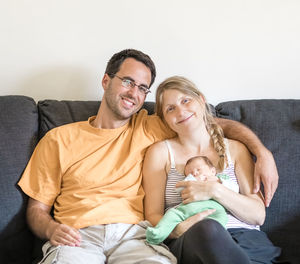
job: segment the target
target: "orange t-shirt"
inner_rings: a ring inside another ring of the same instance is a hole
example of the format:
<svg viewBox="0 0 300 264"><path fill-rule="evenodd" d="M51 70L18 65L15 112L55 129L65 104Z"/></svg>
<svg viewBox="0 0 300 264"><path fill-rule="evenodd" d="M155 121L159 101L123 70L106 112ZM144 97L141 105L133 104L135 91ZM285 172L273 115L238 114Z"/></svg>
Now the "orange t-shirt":
<svg viewBox="0 0 300 264"><path fill-rule="evenodd" d="M81 228L93 225L115 223L127 223L136 224L143 219L143 204L144 192L141 185L142 177L142 164L146 148L157 141L170 137L174 135L156 115L149 116L146 110L142 110L134 115L126 125L116 129L99 129L91 126L90 122L94 117L90 118L89 121L77 122L52 129L39 142L31 158L21 179L18 184L28 196L50 206L54 205L54 217L56 221L77 228Z"/></svg>

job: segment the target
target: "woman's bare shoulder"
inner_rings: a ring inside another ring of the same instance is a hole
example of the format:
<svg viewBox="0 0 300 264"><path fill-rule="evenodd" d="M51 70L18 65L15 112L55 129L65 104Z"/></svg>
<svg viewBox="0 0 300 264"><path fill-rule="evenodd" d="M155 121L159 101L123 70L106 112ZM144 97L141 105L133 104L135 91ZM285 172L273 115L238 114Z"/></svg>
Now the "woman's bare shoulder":
<svg viewBox="0 0 300 264"><path fill-rule="evenodd" d="M166 142L164 141L160 141L158 142L157 142L153 144L148 148L147 152L151 152L162 151L165 149L166 149Z"/></svg>
<svg viewBox="0 0 300 264"><path fill-rule="evenodd" d="M147 150L146 155L146 159L155 159L157 160L162 159L159 161L166 161L166 160L168 156L168 151L167 146L165 141L160 141L151 145Z"/></svg>
<svg viewBox="0 0 300 264"><path fill-rule="evenodd" d="M166 170L169 166L169 161L168 156L169 158L168 149L166 144L164 141L160 141L153 144L148 148L145 157L144 161L143 170L146 170L146 175L147 173L147 169L148 171L159 170L166 171Z"/></svg>
<svg viewBox="0 0 300 264"><path fill-rule="evenodd" d="M230 154L233 159L235 159L239 155L244 154L248 154L249 152L247 148L244 144L239 141L230 139L226 139L228 140Z"/></svg>

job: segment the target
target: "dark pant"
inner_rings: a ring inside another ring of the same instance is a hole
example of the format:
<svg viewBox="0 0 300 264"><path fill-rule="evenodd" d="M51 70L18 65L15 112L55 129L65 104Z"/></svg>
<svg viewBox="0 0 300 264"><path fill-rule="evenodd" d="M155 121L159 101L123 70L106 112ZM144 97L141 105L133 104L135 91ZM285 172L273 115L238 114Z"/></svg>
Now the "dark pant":
<svg viewBox="0 0 300 264"><path fill-rule="evenodd" d="M280 256L281 250L280 248L274 246L265 233L261 231L242 228L234 228L232 229L228 229L228 231L232 237L235 242L245 251L251 260L251 263L255 264L264 263L278 263L274 260Z"/></svg>
<svg viewBox="0 0 300 264"><path fill-rule="evenodd" d="M227 230L214 220L210 219L204 219L194 225L181 236L177 239L169 240L164 241L169 247L172 252L177 258L179 264L220 264L250 264L263 263L268 264L273 263L272 260L279 256L281 251L279 248L273 246L271 242L267 237L265 233L261 231L245 229L244 228L232 229Z"/></svg>

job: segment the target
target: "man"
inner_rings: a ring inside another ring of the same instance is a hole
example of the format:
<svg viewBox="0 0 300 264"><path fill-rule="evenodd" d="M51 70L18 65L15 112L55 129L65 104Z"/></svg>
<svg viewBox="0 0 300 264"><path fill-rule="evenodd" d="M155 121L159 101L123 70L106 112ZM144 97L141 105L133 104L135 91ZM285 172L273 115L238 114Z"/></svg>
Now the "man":
<svg viewBox="0 0 300 264"><path fill-rule="evenodd" d="M27 213L28 224L37 236L49 240L43 247L44 257L43 263L109 263L176 263L174 257L162 246L150 246L145 243L145 230L147 223L143 221L143 190L141 186L142 175L141 171L143 158L147 147L153 143L173 135L157 116L149 116L145 110L139 111L155 79L156 73L154 64L148 55L136 50L124 50L112 56L108 63L102 82L104 93L100 108L96 117L92 117L87 121L70 124L51 130L38 144L19 183L20 187L29 197ZM277 185L278 177L273 157L250 130L236 122L225 120L219 120L227 136L240 140L247 144L252 153L257 156L256 175L260 175L265 185L267 201L269 203ZM49 213L54 204L54 217ZM208 215L204 213L201 217Z"/></svg>

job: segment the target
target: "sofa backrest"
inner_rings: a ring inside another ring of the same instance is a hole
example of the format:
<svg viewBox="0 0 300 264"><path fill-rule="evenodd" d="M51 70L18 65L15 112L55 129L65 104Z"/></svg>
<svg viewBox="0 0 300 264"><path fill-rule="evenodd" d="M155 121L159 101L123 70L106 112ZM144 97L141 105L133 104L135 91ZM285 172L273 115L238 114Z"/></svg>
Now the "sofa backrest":
<svg viewBox="0 0 300 264"><path fill-rule="evenodd" d="M27 198L18 187L17 184L30 157L37 142L38 128L38 114L36 104L32 98L21 96L0 96L0 203L1 207L0 224L0 263L30 263L31 259L33 235L29 230L26 224L25 209L26 211Z"/></svg>
<svg viewBox="0 0 300 264"><path fill-rule="evenodd" d="M258 136L264 144L273 154L277 165L279 176L279 185L271 204L267 211L265 224L262 226L262 230L266 231L273 242L278 246L283 248L283 255L294 256L296 263L300 263L300 197L299 193L300 189L300 100L245 100L221 103L216 106L216 116L236 120L243 123L252 129Z"/></svg>
<svg viewBox="0 0 300 264"><path fill-rule="evenodd" d="M99 108L101 102L97 101L68 101L46 100L38 102L38 106L40 119L40 123L39 138L43 137L49 130L55 127L74 122L82 121L86 120L91 116L96 115ZM143 108L147 109L150 115L154 112L154 102L144 102Z"/></svg>

